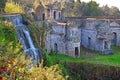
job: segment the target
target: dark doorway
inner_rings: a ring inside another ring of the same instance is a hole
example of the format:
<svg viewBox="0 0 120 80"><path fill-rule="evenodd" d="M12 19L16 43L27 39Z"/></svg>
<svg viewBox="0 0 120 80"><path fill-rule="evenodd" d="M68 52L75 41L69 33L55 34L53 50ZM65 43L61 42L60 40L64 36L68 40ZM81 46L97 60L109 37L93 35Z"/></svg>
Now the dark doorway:
<svg viewBox="0 0 120 80"><path fill-rule="evenodd" d="M78 47L75 47L75 56L78 56L79 55L79 51Z"/></svg>
<svg viewBox="0 0 120 80"><path fill-rule="evenodd" d="M117 35L114 31L113 33L113 38L111 42L112 45L116 45L117 43Z"/></svg>
<svg viewBox="0 0 120 80"><path fill-rule="evenodd" d="M45 20L45 14L43 12L42 16L42 20Z"/></svg>
<svg viewBox="0 0 120 80"><path fill-rule="evenodd" d="M104 49L108 49L108 42L106 40L104 43Z"/></svg>
<svg viewBox="0 0 120 80"><path fill-rule="evenodd" d="M54 45L54 50L57 54L58 50L58 46L56 42Z"/></svg>
<svg viewBox="0 0 120 80"><path fill-rule="evenodd" d="M53 15L54 19L56 19L56 12L55 10Z"/></svg>
<svg viewBox="0 0 120 80"><path fill-rule="evenodd" d="M92 38L88 37L88 47L91 47L91 39Z"/></svg>

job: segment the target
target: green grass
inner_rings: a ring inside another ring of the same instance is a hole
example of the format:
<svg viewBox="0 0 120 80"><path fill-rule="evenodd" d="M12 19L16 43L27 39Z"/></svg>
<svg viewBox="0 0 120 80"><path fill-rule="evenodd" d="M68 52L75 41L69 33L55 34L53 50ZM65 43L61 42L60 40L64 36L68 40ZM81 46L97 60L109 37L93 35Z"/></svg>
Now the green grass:
<svg viewBox="0 0 120 80"><path fill-rule="evenodd" d="M51 57L53 62L59 61L62 62L78 62L82 59L78 58L73 58L69 56L60 54L52 54L50 55Z"/></svg>
<svg viewBox="0 0 120 80"><path fill-rule="evenodd" d="M112 46L112 48L114 52L114 54L108 55L101 55L97 53L99 52L88 50L90 49L81 48L81 54L80 58L73 58L65 55L59 54L51 54L50 57L51 57L53 62L58 62L56 61L63 62L86 62L96 64L102 64L106 65L119 66L120 68L120 47Z"/></svg>
<svg viewBox="0 0 120 80"><path fill-rule="evenodd" d="M120 68L120 47L117 47L113 46L112 49L114 50L114 54L110 55L98 55L88 60L87 62L98 64L110 65L115 66L119 66Z"/></svg>

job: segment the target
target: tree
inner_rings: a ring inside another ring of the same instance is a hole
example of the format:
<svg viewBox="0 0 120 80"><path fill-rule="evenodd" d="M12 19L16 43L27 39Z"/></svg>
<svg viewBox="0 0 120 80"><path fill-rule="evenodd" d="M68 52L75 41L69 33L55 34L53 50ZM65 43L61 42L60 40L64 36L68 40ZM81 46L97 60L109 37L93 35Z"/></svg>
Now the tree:
<svg viewBox="0 0 120 80"><path fill-rule="evenodd" d="M74 16L74 0L69 0L65 2L65 14L66 12L65 16L70 16L68 17L72 16L70 17Z"/></svg>
<svg viewBox="0 0 120 80"><path fill-rule="evenodd" d="M82 15L81 10L81 2L82 1L78 0L74 3L74 9L73 7L74 11L74 15L78 17Z"/></svg>
<svg viewBox="0 0 120 80"><path fill-rule="evenodd" d="M118 8L114 6L113 5L110 9L110 14L108 15L113 16L117 17L120 16L120 12Z"/></svg>
<svg viewBox="0 0 120 80"><path fill-rule="evenodd" d="M13 3L15 2L6 2L5 9L3 10L7 13L24 13L24 11L20 5L18 4Z"/></svg>
<svg viewBox="0 0 120 80"><path fill-rule="evenodd" d="M102 7L101 8L104 16L109 16L110 14L110 7L109 9L108 5L106 5Z"/></svg>
<svg viewBox="0 0 120 80"><path fill-rule="evenodd" d="M85 7L85 11L83 15L86 16L101 16L102 14L101 10L100 12L99 4L94 1L91 1L87 3Z"/></svg>

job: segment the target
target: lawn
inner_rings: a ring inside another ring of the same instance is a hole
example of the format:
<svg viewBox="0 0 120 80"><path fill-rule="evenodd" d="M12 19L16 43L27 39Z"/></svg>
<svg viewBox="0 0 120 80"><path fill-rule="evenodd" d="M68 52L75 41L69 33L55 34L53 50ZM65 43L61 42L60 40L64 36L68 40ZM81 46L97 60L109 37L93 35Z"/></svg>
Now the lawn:
<svg viewBox="0 0 120 80"><path fill-rule="evenodd" d="M86 49L82 47L81 50L81 54L80 58L73 58L65 55L59 54L51 54L50 57L51 57L53 62L57 61L64 62L85 62L97 64L102 64L106 65L119 66L120 68L120 47L118 47L112 46L112 48L114 52L114 54L108 55L101 55L97 53L99 52L88 50L90 49Z"/></svg>

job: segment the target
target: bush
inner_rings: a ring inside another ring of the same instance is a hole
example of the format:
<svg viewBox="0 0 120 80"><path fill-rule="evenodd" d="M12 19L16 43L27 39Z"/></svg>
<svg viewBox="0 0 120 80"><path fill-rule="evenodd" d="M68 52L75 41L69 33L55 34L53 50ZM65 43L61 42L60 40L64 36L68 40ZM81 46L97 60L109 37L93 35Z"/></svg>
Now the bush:
<svg viewBox="0 0 120 80"><path fill-rule="evenodd" d="M49 56L49 55L45 49L43 49L42 53L43 51L43 60L45 61L44 64L44 65L48 66L52 66L54 63L52 60L51 56Z"/></svg>
<svg viewBox="0 0 120 80"><path fill-rule="evenodd" d="M22 8L22 6L21 8L19 4L15 4L14 2L6 2L5 9L4 8L5 13L24 13L24 10Z"/></svg>
<svg viewBox="0 0 120 80"><path fill-rule="evenodd" d="M65 68L68 69L69 74L70 78L69 80L75 80L73 79L80 80L119 80L120 76L120 67L111 66L98 64L92 64L84 62L76 63L78 62L74 63L76 62L67 62L65 63L64 64Z"/></svg>

